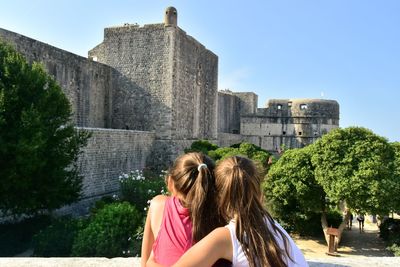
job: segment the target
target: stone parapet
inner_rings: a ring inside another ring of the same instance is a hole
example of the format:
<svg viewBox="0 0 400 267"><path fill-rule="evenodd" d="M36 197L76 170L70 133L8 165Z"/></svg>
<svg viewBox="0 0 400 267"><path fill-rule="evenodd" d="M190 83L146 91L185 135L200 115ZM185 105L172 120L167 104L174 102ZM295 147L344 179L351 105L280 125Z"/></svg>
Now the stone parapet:
<svg viewBox="0 0 400 267"><path fill-rule="evenodd" d="M135 257L133 258L97 258L91 257L93 258L0 258L0 266L15 267L51 267L55 266L60 267L103 267L133 267L140 266L140 258ZM359 257L335 257L315 259L306 259L310 267L323 267L321 266L331 267L335 266L340 267L353 267L376 266L400 266L400 257L367 257L361 256Z"/></svg>

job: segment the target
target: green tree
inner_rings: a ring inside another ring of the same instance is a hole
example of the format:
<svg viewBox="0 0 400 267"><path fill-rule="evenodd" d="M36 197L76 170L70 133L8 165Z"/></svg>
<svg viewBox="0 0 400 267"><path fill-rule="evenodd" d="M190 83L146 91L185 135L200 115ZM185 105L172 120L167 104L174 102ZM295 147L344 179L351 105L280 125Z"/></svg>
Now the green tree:
<svg viewBox="0 0 400 267"><path fill-rule="evenodd" d="M273 164L269 171L264 186L267 203L275 214L291 226L297 226L299 218L307 218L311 214L319 213L321 218L321 225L327 239L326 231L328 226L328 215L344 203L352 210L374 214L385 214L399 206L398 193L400 189L399 173L400 159L394 155L400 155L400 145L396 143L391 144L385 139L364 128L356 127L341 129L336 129L325 135L314 143L304 148L286 151L277 162ZM339 227L340 231L346 224L342 223Z"/></svg>
<svg viewBox="0 0 400 267"><path fill-rule="evenodd" d="M89 134L84 131L77 131L70 122L71 115L71 108L68 100L55 80L49 76L41 65L37 63L29 64L24 57L7 44L0 42L0 196L0 211L16 215L21 214L35 214L43 210L51 210L76 201L81 193L82 177L78 174L76 161L81 148L86 145Z"/></svg>
<svg viewBox="0 0 400 267"><path fill-rule="evenodd" d="M395 154L394 166L395 170L394 172L395 178L398 182L396 183L397 189L393 189L396 190L398 191L396 192L400 192L400 142L395 142L391 143L391 145L394 150ZM392 205L393 207L393 211L399 213L400 211L400 194L396 194L398 195L394 195L392 201L393 201Z"/></svg>
<svg viewBox="0 0 400 267"><path fill-rule="evenodd" d="M219 160L224 159L231 156L237 155L241 155L249 158L255 161L260 168L260 172L264 174L268 166L268 161L270 154L265 150L253 144L245 142L241 142L243 143L235 144L229 147L222 147L210 152L209 155L215 160Z"/></svg>
<svg viewBox="0 0 400 267"><path fill-rule="evenodd" d="M315 177L318 182L323 188L330 200L337 203L343 200L352 209L361 212L366 212L372 214L386 214L393 209L393 203L392 198L398 194L398 180L394 174L394 166L395 154L393 148L386 139L375 134L370 130L360 127L350 127L343 129L336 129L324 136L312 145L313 150L312 163L315 168Z"/></svg>
<svg viewBox="0 0 400 267"><path fill-rule="evenodd" d="M263 184L267 205L273 215L280 219L286 225L290 228L298 232L302 232L300 228L308 218L315 218L315 214L320 214L326 205L325 193L323 189L316 181L314 175L314 168L311 163L311 151L309 147L299 149L294 149L288 150L281 156L277 162L272 165Z"/></svg>

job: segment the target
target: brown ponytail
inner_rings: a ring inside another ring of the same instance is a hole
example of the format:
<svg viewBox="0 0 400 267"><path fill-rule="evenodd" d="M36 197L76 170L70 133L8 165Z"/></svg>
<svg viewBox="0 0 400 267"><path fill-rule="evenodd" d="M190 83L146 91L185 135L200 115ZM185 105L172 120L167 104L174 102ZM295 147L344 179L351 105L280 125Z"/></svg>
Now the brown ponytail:
<svg viewBox="0 0 400 267"><path fill-rule="evenodd" d="M175 188L182 196L182 204L189 209L191 218L193 225L192 236L194 241L197 242L214 229L219 226L222 226L224 223L218 213L213 207L216 207L215 194L216 196L215 186L214 169L215 165L212 159L201 153L193 152L191 153L185 154L177 158L169 172L169 174L174 183Z"/></svg>
<svg viewBox="0 0 400 267"><path fill-rule="evenodd" d="M291 257L288 251L288 240L284 234L275 224L272 218L268 212L264 207L262 201L261 182L261 178L258 173L255 164L249 159L242 157L234 156L221 161L215 169L216 188L219 193L218 207L222 216L227 220L235 218L236 222L236 235L249 262L249 266L253 267L260 266L270 266L287 267L286 259ZM275 237L276 236L281 237L284 243L285 249L281 249Z"/></svg>

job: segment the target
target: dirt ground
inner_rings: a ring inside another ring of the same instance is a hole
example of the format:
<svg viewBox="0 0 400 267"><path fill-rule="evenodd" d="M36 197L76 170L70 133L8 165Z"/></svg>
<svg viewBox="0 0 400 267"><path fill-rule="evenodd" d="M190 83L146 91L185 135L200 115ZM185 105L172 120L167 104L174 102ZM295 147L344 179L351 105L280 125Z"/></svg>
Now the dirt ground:
<svg viewBox="0 0 400 267"><path fill-rule="evenodd" d="M364 230L363 232L359 232L358 221L354 220L352 230L345 229L342 235L342 239L338 248L338 256L345 257L383 257L392 256L392 254L386 250L383 240L379 238L379 227L374 223L365 221ZM322 258L333 257L326 254L328 247L325 240L323 238L319 239L313 239L294 237L293 238L298 246L302 251L307 259L316 258Z"/></svg>

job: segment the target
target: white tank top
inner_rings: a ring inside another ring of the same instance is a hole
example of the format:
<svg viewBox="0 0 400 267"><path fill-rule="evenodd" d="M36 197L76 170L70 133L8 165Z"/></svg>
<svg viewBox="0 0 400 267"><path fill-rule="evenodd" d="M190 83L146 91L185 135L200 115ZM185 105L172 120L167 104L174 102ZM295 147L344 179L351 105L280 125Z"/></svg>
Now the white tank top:
<svg viewBox="0 0 400 267"><path fill-rule="evenodd" d="M232 244L233 249L232 260L232 267L248 267L249 263L239 242L236 236L235 225L236 225L234 220L231 220L229 224L224 227L229 228ZM288 267L300 267L309 266L304 257L301 251L297 246L292 239L282 227L275 221L275 224L284 234L288 239L289 243L288 249L292 259L294 260L294 262L288 258L286 260ZM271 230L275 237L281 249L284 250L284 242L280 235ZM270 228L270 225L266 219L267 224Z"/></svg>

